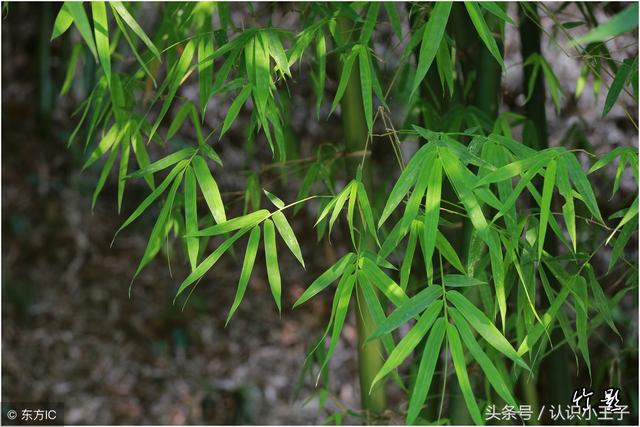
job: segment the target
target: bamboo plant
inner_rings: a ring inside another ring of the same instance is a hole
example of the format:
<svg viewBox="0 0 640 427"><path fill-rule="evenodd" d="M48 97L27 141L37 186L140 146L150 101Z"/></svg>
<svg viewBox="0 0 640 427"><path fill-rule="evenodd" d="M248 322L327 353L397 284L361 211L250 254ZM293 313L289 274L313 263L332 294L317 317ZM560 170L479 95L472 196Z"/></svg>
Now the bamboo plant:
<svg viewBox="0 0 640 427"><path fill-rule="evenodd" d="M315 363L319 389L327 387L328 367L351 310L357 318L360 385L364 423L384 420L386 410L402 415L408 424L447 421L457 398L444 398L453 386L472 423L483 424L489 403L522 404L534 399L543 361L560 348L575 356L577 367L593 375L592 336L604 326L619 334L618 302L629 293L636 295L637 261L625 248L637 233L638 195L605 218L593 179L617 160L613 194L627 169L638 183L638 155L632 141L602 155L565 145L549 146L544 112L545 88L558 111L567 95L540 48L540 38L559 44L579 57L586 71L606 87L605 117L624 96L638 102L638 57L612 57L605 42L637 28L637 4L630 4L605 23L592 20L591 4L523 5L519 8L496 2L377 3L297 3L290 5L247 3L178 2L149 4L114 2L62 3L54 23L52 40L74 29L76 38L61 93L70 92L80 62L95 62L95 84L78 110L78 121L68 144L83 144L88 151L82 168L100 168L91 207L112 178L116 181L118 214L127 212L114 240L142 215L156 217L131 285L166 244L182 247L191 272L176 284L175 300L184 304L222 257L245 241L236 293L226 321L230 322L244 298L255 263L263 262L276 309L280 312L287 277L281 274L279 247L286 247L304 269L303 253L318 243L301 241L291 225L293 214L303 207L316 211L315 227L320 239L341 238L349 250L309 284L292 308L332 293L331 314L323 334L310 346L306 361ZM253 172L246 185L244 212L231 208L216 176L224 166L224 146L234 142L240 126L248 134L245 149L265 143L284 183L298 194L288 202L264 188L269 205L262 208L259 176ZM313 159L303 158L288 130L294 92L299 81L311 83L316 120L320 125L340 115L343 139L319 146ZM538 33L523 34L523 54L525 110L500 110L500 81L506 70L503 51L505 32L524 24ZM134 210L123 209L127 185L147 185L147 196ZM391 384L402 391L407 404L388 408L384 392ZM584 21L564 22L558 17L567 6L585 13ZM600 280L613 272L623 279L613 294ZM605 250L611 251L606 272L591 261ZM224 119L212 124L206 113L224 108ZM541 25L541 15L555 20L553 35ZM183 89L193 83L198 92L187 97ZM405 376L404 361L409 360L411 376ZM628 120L637 128L633 112L626 112Z"/></svg>

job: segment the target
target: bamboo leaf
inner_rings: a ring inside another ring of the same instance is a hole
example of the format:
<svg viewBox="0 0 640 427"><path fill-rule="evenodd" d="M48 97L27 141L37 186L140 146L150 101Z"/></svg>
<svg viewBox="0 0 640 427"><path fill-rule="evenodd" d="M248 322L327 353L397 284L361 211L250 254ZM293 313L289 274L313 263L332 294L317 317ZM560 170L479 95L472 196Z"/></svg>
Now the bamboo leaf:
<svg viewBox="0 0 640 427"><path fill-rule="evenodd" d="M404 258L403 259L400 270L400 288L406 291L408 284L409 278L417 241L418 235L420 232L420 228L417 223L417 221L413 221L411 225L410 233Z"/></svg>
<svg viewBox="0 0 640 427"><path fill-rule="evenodd" d="M278 211L273 213L272 218L278 232L285 243L297 260L299 261L303 268L305 268L305 263L301 251L300 247L294 232L286 218L282 212Z"/></svg>
<svg viewBox="0 0 640 427"><path fill-rule="evenodd" d="M103 1L91 2L92 13L94 26L95 40L97 50L97 54L108 83L110 84L111 80L111 65L110 56L109 37L108 22L105 4Z"/></svg>
<svg viewBox="0 0 640 427"><path fill-rule="evenodd" d="M155 200L162 194L173 180L187 165L187 161L184 160L178 163L170 172L161 184L148 196L141 203L120 227L116 232L116 235L141 215L151 204Z"/></svg>
<svg viewBox="0 0 640 427"><path fill-rule="evenodd" d="M447 335L453 363L463 397L470 414L475 423L479 425L483 424L483 420L472 390L469 380L466 368L465 358L458 332L452 324L447 323Z"/></svg>
<svg viewBox="0 0 640 427"><path fill-rule="evenodd" d="M95 189L92 196L92 203L91 208L93 212L95 204L100 193L103 188L107 178L112 168L118 153L118 146L111 147L111 151L104 165L100 175Z"/></svg>
<svg viewBox="0 0 640 427"><path fill-rule="evenodd" d="M430 265L437 238L440 207L442 176L442 169L441 162L435 161L432 165L427 188L425 203L424 228L423 227L424 239L424 253L425 265Z"/></svg>
<svg viewBox="0 0 640 427"><path fill-rule="evenodd" d="M435 367L439 358L441 347L444 337L446 325L445 319L441 317L434 324L424 347L414 386L409 403L406 421L406 425L413 425L416 419L420 413L427 397L433 377Z"/></svg>
<svg viewBox="0 0 640 427"><path fill-rule="evenodd" d="M588 44L594 42L607 40L625 32L632 30L638 27L638 3L632 3L608 21L600 25L588 33L575 39L574 42L577 43Z"/></svg>
<svg viewBox="0 0 640 427"><path fill-rule="evenodd" d="M119 169L118 176L118 214L120 214L124 193L126 182L126 178L128 167L131 145L129 142L128 134L127 136L121 143L121 153Z"/></svg>
<svg viewBox="0 0 640 427"><path fill-rule="evenodd" d="M202 157L195 155L192 160L194 172L203 195L208 206L217 224L221 224L227 222L224 206L218 186L212 175L210 170L205 161Z"/></svg>
<svg viewBox="0 0 640 427"><path fill-rule="evenodd" d="M162 120L168 111L179 88L183 81L186 77L195 52L195 42L191 39L186 45L174 69L167 78L169 81L168 89L161 109L156 119L154 124L149 133L148 141L150 141L159 127Z"/></svg>
<svg viewBox="0 0 640 427"><path fill-rule="evenodd" d="M475 278L457 274L448 274L444 276L444 285L447 287L468 287L487 284L486 283Z"/></svg>
<svg viewBox="0 0 640 427"><path fill-rule="evenodd" d="M563 155L561 158L565 163L571 179L577 191L582 197L583 201L593 216L600 221L603 222L593 191L584 171L575 156L571 155Z"/></svg>
<svg viewBox="0 0 640 427"><path fill-rule="evenodd" d="M384 2L384 6L392 28L395 34L398 39L402 40L402 28L398 12L395 5L395 2Z"/></svg>
<svg viewBox="0 0 640 427"><path fill-rule="evenodd" d="M185 217L185 230L187 234L193 234L197 232L198 228L197 206L196 191L196 180L195 175L191 166L188 166L185 171L184 203ZM189 261L192 271L196 269L199 246L199 239L196 237L186 237L185 240Z"/></svg>
<svg viewBox="0 0 640 427"><path fill-rule="evenodd" d="M355 255L352 253L347 253L342 257L333 265L312 282L311 284L299 298L295 303L293 309L302 304L323 290L340 277L347 266L352 262Z"/></svg>
<svg viewBox="0 0 640 427"><path fill-rule="evenodd" d="M465 345L475 360L480 366L484 372L487 379L498 394L503 399L510 405L517 406L514 398L510 390L512 385L506 383L503 377L497 369L492 361L482 349L476 340L468 324L460 313L454 307L448 307L448 313L455 322L455 325Z"/></svg>
<svg viewBox="0 0 640 427"><path fill-rule="evenodd" d="M250 234L246 249L240 277L235 297L225 323L225 328L231 318L239 306L242 300L246 290L251 274L254 265L258 247L260 242L261 232L259 226L255 226L252 230Z"/></svg>
<svg viewBox="0 0 640 427"><path fill-rule="evenodd" d="M373 123L372 102L372 77L371 75L374 70L370 69L369 53L365 46L361 46L358 54L362 97L363 101L363 105L367 127L370 133L372 130ZM373 5L378 3L372 3Z"/></svg>
<svg viewBox="0 0 640 427"><path fill-rule="evenodd" d="M442 304L432 304L420 317L413 327L397 345L387 359L372 381L371 388L394 369L398 367L414 349L426 334L436 320L442 308Z"/></svg>
<svg viewBox="0 0 640 427"><path fill-rule="evenodd" d="M426 75L435 57L444 35L446 26L452 6L452 2L446 1L436 3L424 28L416 72L413 82L411 95L413 95Z"/></svg>
<svg viewBox="0 0 640 427"><path fill-rule="evenodd" d="M274 225L271 219L266 219L263 226L264 230L264 246L266 263L267 275L273 297L279 312L281 312L281 280L278 261L277 249L276 245Z"/></svg>
<svg viewBox="0 0 640 427"><path fill-rule="evenodd" d="M577 276L576 280L573 283L572 290L574 295L576 316L576 329L578 340L578 347L587 365L590 378L591 376L591 368L588 344L588 335L587 331L588 323L588 315L587 311L588 303L587 281L581 276Z"/></svg>
<svg viewBox="0 0 640 427"><path fill-rule="evenodd" d="M440 286L433 285L427 287L404 303L399 306L386 318L382 322L378 324L376 328L366 340L371 340L391 332L407 322L433 305L442 306L442 300L435 301L443 294Z"/></svg>
<svg viewBox="0 0 640 427"><path fill-rule="evenodd" d="M168 220L171 214L176 193L182 181L182 177L184 172L184 167L173 180L172 185L167 194L167 196L159 215L150 235L146 249L132 280L129 290L129 295L131 292L131 286L136 278L142 270L158 252L161 246L162 241L169 231L166 226Z"/></svg>
<svg viewBox="0 0 640 427"><path fill-rule="evenodd" d="M269 211L265 209L262 209L239 217L233 218L228 220L206 228L197 232L194 236L201 237L206 237L224 234L236 230L255 226L265 219L270 215Z"/></svg>
<svg viewBox="0 0 640 427"><path fill-rule="evenodd" d="M398 307L408 301L408 297L401 288L378 267L374 261L367 257L364 257L362 265L362 270L366 273L369 280L393 303Z"/></svg>
<svg viewBox="0 0 640 427"><path fill-rule="evenodd" d="M73 24L73 18L67 7L65 2L60 9L54 23L54 28L50 40L53 40L61 35L67 31L69 27Z"/></svg>
<svg viewBox="0 0 640 427"><path fill-rule="evenodd" d="M336 292L337 304L335 308L335 315L333 323L329 348L320 368L321 372L331 358L334 352L342 331L346 317L352 293L356 278L356 274L349 274L340 283Z"/></svg>
<svg viewBox="0 0 640 427"><path fill-rule="evenodd" d="M458 292L450 289L446 294L447 300L450 300L454 305L464 316L471 325L490 345L503 354L525 369L529 370L528 366L518 354L507 340L481 310L474 306L471 302Z"/></svg>
<svg viewBox="0 0 640 427"><path fill-rule="evenodd" d="M553 189L555 185L555 180L557 165L555 158L547 166L543 185L542 198L540 209L540 218L538 238L538 259L540 259L542 255L547 225L551 211L551 200L553 193Z"/></svg>
<svg viewBox="0 0 640 427"><path fill-rule="evenodd" d="M369 5L366 18L363 26L360 32L360 36L359 43L366 46L370 39L374 29L377 19L379 13L380 3L376 2L371 2Z"/></svg>
<svg viewBox="0 0 640 427"><path fill-rule="evenodd" d="M222 243L189 274L184 280L179 287L174 298L174 301L185 289L198 280L208 271L209 271L224 253L241 237L249 231L252 227L247 227L238 231L231 237L226 240Z"/></svg>
<svg viewBox="0 0 640 427"><path fill-rule="evenodd" d="M149 49L153 54L160 62L161 56L159 51L133 17L128 11L123 4L119 1L110 1L110 5L115 13L120 17L143 42Z"/></svg>
<svg viewBox="0 0 640 427"><path fill-rule="evenodd" d="M339 82L334 99L332 104L331 109L329 114L333 113L343 96L347 86L356 57L357 50L352 50L346 57L342 63Z"/></svg>
<svg viewBox="0 0 640 427"><path fill-rule="evenodd" d="M239 94L234 100L229 108L224 120L223 125L220 136L220 138L224 135L231 125L235 120L240 110L245 103L252 91L252 87L250 85L246 85Z"/></svg>
<svg viewBox="0 0 640 427"><path fill-rule="evenodd" d="M491 31L488 26L477 3L468 1L465 1L464 3L473 24L478 34L491 54L499 63L503 71L506 69L500 51Z"/></svg>
<svg viewBox="0 0 640 427"><path fill-rule="evenodd" d="M90 24L84 8L83 3L70 1L64 3L67 11L72 17L74 23L78 29L82 37L85 41L94 58L98 58L94 39L92 33Z"/></svg>
<svg viewBox="0 0 640 427"><path fill-rule="evenodd" d="M193 148L184 148L161 159L129 175L128 178L137 178L152 174L165 169L179 162L192 156L197 151Z"/></svg>

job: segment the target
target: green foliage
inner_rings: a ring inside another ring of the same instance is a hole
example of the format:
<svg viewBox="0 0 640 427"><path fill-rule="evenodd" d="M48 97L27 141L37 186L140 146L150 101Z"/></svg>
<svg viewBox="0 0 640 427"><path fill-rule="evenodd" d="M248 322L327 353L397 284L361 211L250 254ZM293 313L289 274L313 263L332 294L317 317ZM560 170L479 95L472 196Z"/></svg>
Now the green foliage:
<svg viewBox="0 0 640 427"><path fill-rule="evenodd" d="M348 318L350 304L371 314L375 325L366 342L381 339L385 360L366 393L383 385L389 376L406 390L398 371L407 359L417 366L416 377L408 390L406 420L410 424L424 420L422 410L435 388L436 368L444 366L444 387L449 357L471 420L482 424L483 403L499 397L511 405L517 404L514 386L519 379L537 376L553 330L560 328L568 345L592 372L589 340L597 324L604 322L617 333L614 300L600 284L590 259L605 245L612 249L608 270L624 266L627 277L637 276L637 261L626 258L625 249L637 231L638 198L605 220L592 185L594 174L617 161L612 194L618 193L623 173L630 169L638 182L638 157L635 149L621 146L593 160L587 174L576 151L560 145L537 151L512 138L515 130L526 118L507 111L495 119L471 104L475 76L461 67L459 42L452 31L455 4L412 5L418 19L410 21L403 10L390 3L304 4L297 31L270 26L238 28L226 4L163 3L156 26L144 30L137 21L140 4L92 3L90 20L82 3L65 2L56 18L51 39L60 38L74 23L84 43L74 47L61 93L69 93L77 62L91 55L97 60L96 85L86 99L70 144L82 133L89 148L83 170L105 159L91 200L94 207L118 160L118 212L127 182L142 178L150 190L146 198L125 218L116 235L156 205L159 209L135 278L173 237L183 242L191 272L179 285L175 297L191 292L220 259L248 234L235 297L226 321L240 308L262 246L267 279L279 313L288 276L281 276L280 238L304 269L305 265L298 232L284 215L310 201L318 202L316 227L319 238L344 235L348 251L318 276L295 302L294 309L330 290L334 297L329 321L307 357L321 365L316 383L324 376ZM311 160L299 157L287 129L290 82L310 70L318 119L324 103L330 101L329 116L354 92L363 123L368 134L362 152L346 152L341 145L322 144ZM261 178L256 170L247 174L242 213L235 209L215 179L223 165L219 152L245 122L250 143L265 140L285 183L291 175L301 178L296 200L288 204L264 189L270 209L261 208ZM479 42L504 71L501 39L506 24L515 25L499 2L462 4ZM561 111L564 90L545 57L534 53L521 66L533 67L525 98L529 100L540 72L557 112ZM380 71L383 63L374 40L384 24L406 45L392 77ZM575 42L598 42L637 27L637 5L631 5L612 19ZM602 115L608 114L622 92L634 86L637 99L637 58L624 60L615 72ZM376 166L370 152L380 149L382 127L399 164L398 178L387 172L374 188L367 170ZM394 97L405 102L401 130L395 130L387 103ZM205 117L212 99L224 104L224 118L209 129ZM435 60L442 96L436 95L428 76ZM181 89L196 78L198 102L186 98ZM355 160L354 176L341 176L336 165ZM592 246L584 236L590 232L603 243ZM484 394L479 390L478 372L487 380ZM347 23L349 39L338 28L338 23ZM399 328L411 324L405 336L397 337ZM457 237L463 228L467 233L464 246Z"/></svg>

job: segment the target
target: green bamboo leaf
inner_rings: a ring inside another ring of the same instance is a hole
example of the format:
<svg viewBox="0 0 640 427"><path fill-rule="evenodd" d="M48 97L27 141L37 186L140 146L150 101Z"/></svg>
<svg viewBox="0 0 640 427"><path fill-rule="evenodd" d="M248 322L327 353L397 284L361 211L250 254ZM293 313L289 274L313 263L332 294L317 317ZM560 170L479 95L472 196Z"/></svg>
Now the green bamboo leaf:
<svg viewBox="0 0 640 427"><path fill-rule="evenodd" d="M473 24L478 34L491 54L499 63L503 71L506 69L499 49L490 29L489 28L477 3L468 1L464 2L464 3Z"/></svg>
<svg viewBox="0 0 640 427"><path fill-rule="evenodd" d="M75 72L77 67L78 60L82 52L82 44L75 44L72 51L68 64L64 82L62 88L60 92L60 96L66 95L70 89L74 81Z"/></svg>
<svg viewBox="0 0 640 427"><path fill-rule="evenodd" d="M54 28L50 39L51 41L58 37L67 31L69 27L73 24L73 18L67 7L65 2L60 9L54 23Z"/></svg>
<svg viewBox="0 0 640 427"><path fill-rule="evenodd" d="M206 237L224 234L236 230L255 226L265 219L269 217L270 213L267 209L262 209L239 217L233 218L228 220L206 228L197 232L192 236L202 237Z"/></svg>
<svg viewBox="0 0 640 427"><path fill-rule="evenodd" d="M175 115L173 120L171 123L166 135L165 140L170 140L178 131L189 114L193 111L195 107L191 101L186 101L180 108Z"/></svg>
<svg viewBox="0 0 640 427"><path fill-rule="evenodd" d="M259 226L255 226L252 230L250 234L246 249L240 277L235 297L225 323L225 328L228 323L240 304L242 300L246 290L251 274L254 265L258 247L260 242L261 231Z"/></svg>
<svg viewBox="0 0 640 427"><path fill-rule="evenodd" d="M433 154L433 144L426 144L414 154L396 182L388 198L378 223L379 229L386 220L400 203L417 180L419 173L423 168L425 159L430 158L429 154Z"/></svg>
<svg viewBox="0 0 640 427"><path fill-rule="evenodd" d="M619 229L633 219L638 215L638 197L636 197L629 208L626 210L624 215L621 220L607 239L605 244L608 244L611 239Z"/></svg>
<svg viewBox="0 0 640 427"><path fill-rule="evenodd" d="M380 7L380 3L376 2L371 2L369 5L366 18L360 33L359 43L366 46L368 43L374 30L375 25L377 21L378 16Z"/></svg>
<svg viewBox="0 0 640 427"><path fill-rule="evenodd" d="M366 273L368 278L391 302L397 306L401 305L408 301L409 299L403 290L377 266L376 263L369 258L365 257L362 264L362 270Z"/></svg>
<svg viewBox="0 0 640 427"><path fill-rule="evenodd" d="M101 1L96 1L91 3L95 37L95 41L99 60L109 85L111 81L111 67L110 54L109 39L108 20L107 18L105 2Z"/></svg>
<svg viewBox="0 0 640 427"><path fill-rule="evenodd" d="M114 12L113 15L115 21L121 33L122 33L130 47L132 52L136 58L141 67L147 76L152 80L154 87L156 87L157 83L155 78L148 68L146 62L142 58L139 53L134 42L125 27L121 19L118 14ZM113 11L113 5L112 7L112 13Z"/></svg>
<svg viewBox="0 0 640 427"><path fill-rule="evenodd" d="M487 1L477 3L483 8L497 17L504 22L515 26L516 24L512 19L501 6L506 4L502 2L498 2Z"/></svg>
<svg viewBox="0 0 640 427"><path fill-rule="evenodd" d="M285 207L285 203L279 198L270 192L265 189L263 189L263 191L272 204L278 208L278 209L282 209Z"/></svg>
<svg viewBox="0 0 640 427"><path fill-rule="evenodd" d="M238 231L231 237L226 240L222 243L189 274L184 280L179 287L174 298L174 301L185 289L198 280L208 271L209 271L224 253L241 237L249 231L252 227L247 227Z"/></svg>
<svg viewBox="0 0 640 427"><path fill-rule="evenodd" d="M384 2L384 6L392 28L397 38L401 40L403 39L402 34L402 28L398 12L395 5L395 2Z"/></svg>
<svg viewBox="0 0 640 427"><path fill-rule="evenodd" d="M574 155L563 155L561 158L565 163L571 179L577 191L582 197L584 203L595 218L602 222L603 220L597 204L597 202L591 186L582 167Z"/></svg>
<svg viewBox="0 0 640 427"><path fill-rule="evenodd" d="M90 166L96 161L104 154L118 141L121 134L121 130L115 123L109 130L102 138L94 150L89 156L83 165L81 170L84 170Z"/></svg>
<svg viewBox="0 0 640 427"><path fill-rule="evenodd" d="M204 36L199 40L197 49L198 65L199 101L200 112L204 115L210 96L213 80L213 61L206 61L205 59L212 56L214 52L213 39L209 32L212 31L211 20L211 16L206 16L204 27L202 30L204 32Z"/></svg>
<svg viewBox="0 0 640 427"><path fill-rule="evenodd" d="M413 327L397 345L387 359L372 381L371 388L394 369L398 367L414 349L426 334L436 320L442 308L442 304L432 304L420 317Z"/></svg>
<svg viewBox="0 0 640 427"><path fill-rule="evenodd" d="M245 85L239 95L235 98L228 110L224 120L223 125L220 136L220 139L224 135L231 125L235 120L240 110L250 95L252 91L252 87L249 85Z"/></svg>
<svg viewBox="0 0 640 427"><path fill-rule="evenodd" d="M430 266L437 238L440 207L442 176L442 169L441 162L435 161L432 165L427 187L425 203L424 226L423 230L424 240L424 253L425 265Z"/></svg>
<svg viewBox="0 0 640 427"><path fill-rule="evenodd" d="M281 312L281 280L279 268L274 225L270 219L266 219L263 224L264 232L264 245L267 273L268 279L275 302L279 312Z"/></svg>
<svg viewBox="0 0 640 427"><path fill-rule="evenodd" d="M409 278L417 241L418 235L421 229L417 221L413 221L411 225L409 237L405 254L402 263L400 270L400 286L405 292L408 285Z"/></svg>
<svg viewBox="0 0 640 427"><path fill-rule="evenodd" d="M475 186L477 188L482 186L507 180L522 175L529 170L534 169L539 163L548 163L556 155L554 152L545 150L534 155L508 164L500 167L495 170L488 173L478 180Z"/></svg>
<svg viewBox="0 0 640 427"><path fill-rule="evenodd" d="M143 42L149 49L158 60L161 61L161 56L159 51L133 17L128 11L123 4L119 1L110 1L109 3L115 13L114 14L119 16Z"/></svg>
<svg viewBox="0 0 640 427"><path fill-rule="evenodd" d="M598 311L602 316L608 325L620 338L622 341L622 337L616 327L615 324L612 311L609 306L609 302L595 274L591 265L587 264L585 267L590 287L595 301L595 305Z"/></svg>
<svg viewBox="0 0 640 427"><path fill-rule="evenodd" d="M550 161L546 169L543 186L542 197L540 208L540 218L538 238L538 258L539 260L542 256L547 225L551 211L551 201L553 194L553 189L555 185L555 180L557 165L556 159Z"/></svg>
<svg viewBox="0 0 640 427"><path fill-rule="evenodd" d="M527 335L517 350L518 355L522 356L532 349L535 344L546 330L548 329L552 322L556 317L558 312L564 303L570 291L571 282L563 287L556 297L547 311L541 318L542 322L534 324L534 327L529 330Z"/></svg>
<svg viewBox="0 0 640 427"><path fill-rule="evenodd" d="M446 26L452 6L452 2L446 1L441 2L437 2L433 9L424 29L418 60L417 68L412 87L411 95L413 95L426 75L435 57L444 35Z"/></svg>
<svg viewBox="0 0 640 427"><path fill-rule="evenodd" d="M561 161L557 163L557 184L560 195L561 194L565 201L562 208L563 216L566 228L573 246L574 253L576 252L577 242L575 219L575 208L573 200L573 190L571 186L570 180L566 166L564 162Z"/></svg>
<svg viewBox="0 0 640 427"><path fill-rule="evenodd" d="M117 198L118 204L118 214L120 214L124 193L126 182L126 177L127 173L131 146L128 136L121 142L121 153L119 169L118 176L118 194Z"/></svg>
<svg viewBox="0 0 640 427"><path fill-rule="evenodd" d="M335 308L335 315L333 323L329 348L320 369L322 371L332 356L334 352L342 331L348 310L349 304L356 278L356 274L350 274L341 281L336 292L337 304Z"/></svg>
<svg viewBox="0 0 640 427"><path fill-rule="evenodd" d="M134 153L137 161L138 165L141 169L147 167L150 163L149 157L144 143L143 143L142 139L138 133L134 133L132 136L132 141ZM151 189L151 190L155 189L155 184L153 175L148 175L143 179L145 179Z"/></svg>
<svg viewBox="0 0 640 427"><path fill-rule="evenodd" d="M111 151L103 167L100 175L95 189L92 196L92 203L91 208L93 212L95 204L100 193L103 188L107 178L112 168L118 153L118 146L111 147Z"/></svg>
<svg viewBox="0 0 640 427"><path fill-rule="evenodd" d="M197 203L196 192L196 180L195 175L191 166L188 166L185 171L184 198L185 224L185 230L187 234L193 234L197 232L198 228ZM196 237L186 237L185 240L189 261L192 271L196 269L199 247L199 239Z"/></svg>
<svg viewBox="0 0 640 427"><path fill-rule="evenodd" d="M333 208L331 216L329 222L329 235L331 232L332 228L349 196L351 194L351 190L355 183L355 181L351 181L335 198L335 203L333 203ZM323 215L321 215L316 224L322 219Z"/></svg>
<svg viewBox="0 0 640 427"><path fill-rule="evenodd" d="M511 405L516 406L516 402L510 390L513 385L505 383L505 379L500 373L491 360L482 349L475 338L469 325L461 314L454 307L448 307L448 313L455 322L455 325L465 345L475 360L480 366L486 375L486 378L501 398Z"/></svg>
<svg viewBox="0 0 640 427"><path fill-rule="evenodd" d="M171 214L176 193L182 181L182 177L184 172L184 167L173 180L172 185L167 194L167 197L164 203L157 220L153 228L145 251L132 280L129 290L129 296L130 296L132 284L135 279L146 265L153 259L160 249L162 242L169 230L166 226Z"/></svg>
<svg viewBox="0 0 640 427"><path fill-rule="evenodd" d="M316 113L319 119L321 103L324 97L326 78L326 42L324 34L322 31L318 31L316 38L316 58L318 62L317 81L317 90Z"/></svg>
<svg viewBox="0 0 640 427"><path fill-rule="evenodd" d="M587 44L599 41L605 41L625 32L632 30L638 27L638 3L632 3L608 21L600 25L588 33L573 40L576 43Z"/></svg>
<svg viewBox="0 0 640 427"><path fill-rule="evenodd" d="M195 155L192 161L194 170L197 180L206 202L217 224L221 224L227 222L224 206L218 186L205 160L200 156Z"/></svg>
<svg viewBox="0 0 640 427"><path fill-rule="evenodd" d="M479 425L483 424L483 420L472 390L469 380L466 368L465 357L458 332L452 324L447 323L447 335L453 363L457 378L467 407L471 416L475 423Z"/></svg>
<svg viewBox="0 0 640 427"><path fill-rule="evenodd" d="M457 274L448 274L444 276L444 285L447 287L468 287L487 284L486 282L479 280L475 278Z"/></svg>
<svg viewBox="0 0 640 427"><path fill-rule="evenodd" d="M179 162L192 156L196 153L196 149L192 148L184 148L161 159L129 175L128 178L137 178L145 176L165 169Z"/></svg>
<svg viewBox="0 0 640 427"><path fill-rule="evenodd" d="M270 31L266 33L267 38L268 36L270 50L269 52L271 56L274 60L278 68L283 76L291 76L288 59L280 39L276 33Z"/></svg>
<svg viewBox="0 0 640 427"><path fill-rule="evenodd" d="M75 2L72 1L64 3L67 11L71 16L82 37L85 41L94 58L98 59L95 43L91 29L91 27L82 2Z"/></svg>
<svg viewBox="0 0 640 427"><path fill-rule="evenodd" d="M357 196L357 192L358 188L357 185L352 185L350 190L348 199L347 218L347 222L350 235L354 247L356 246L356 242L354 232L354 226L353 221Z"/></svg>
<svg viewBox="0 0 640 427"><path fill-rule="evenodd" d="M278 232L285 243L297 260L299 261L303 268L305 268L305 264L298 241L289 223L284 215L280 210L273 213L272 218Z"/></svg>
<svg viewBox="0 0 640 427"><path fill-rule="evenodd" d="M370 233L374 238L379 246L379 242L372 209L367 194L365 187L361 181L357 181L357 200L360 212L364 220L364 223L368 229Z"/></svg>
<svg viewBox="0 0 640 427"><path fill-rule="evenodd" d="M331 115L335 109L342 98L346 89L356 57L358 52L354 49L348 54L342 63L339 82L334 99L332 104L331 109L329 114Z"/></svg>
<svg viewBox="0 0 640 427"><path fill-rule="evenodd" d="M443 37L436 54L436 64L439 77L443 90L443 92L446 83L450 98L452 96L454 91L453 70L453 66L449 46L445 37Z"/></svg>
<svg viewBox="0 0 640 427"><path fill-rule="evenodd" d="M120 227L115 234L116 235L141 215L150 205L150 204L160 196L179 173L185 168L188 163L185 159L184 161L178 163L170 172L161 184L148 196L141 203Z"/></svg>
<svg viewBox="0 0 640 427"><path fill-rule="evenodd" d="M167 78L169 82L168 89L161 109L156 119L154 124L149 133L148 141L151 141L164 117L168 111L179 88L185 78L187 77L189 70L195 51L195 44L194 40L190 40L186 45L174 69Z"/></svg>
<svg viewBox="0 0 640 427"><path fill-rule="evenodd" d="M441 317L434 324L424 347L414 386L409 403L406 421L406 425L414 425L416 419L420 413L427 397L433 377L435 367L439 358L445 331L446 323L445 319Z"/></svg>
<svg viewBox="0 0 640 427"><path fill-rule="evenodd" d="M637 229L637 218L633 221L627 222L622 228L613 246L610 261L608 267L608 271L610 271L622 254L630 238Z"/></svg>
<svg viewBox="0 0 640 427"><path fill-rule="evenodd" d="M436 242L436 246L438 250L447 261L457 270L462 273L466 273L466 271L456 252L444 235L440 232L438 232Z"/></svg>
<svg viewBox="0 0 640 427"><path fill-rule="evenodd" d="M435 301L442 295L442 290L440 286L433 285L427 287L398 307L386 318L380 323L378 323L376 328L366 340L372 340L376 338L389 333L396 329L435 304L442 308L442 300Z"/></svg>
<svg viewBox="0 0 640 427"><path fill-rule="evenodd" d="M588 334L587 330L588 326L588 315L587 311L588 303L587 281L581 276L577 276L577 278L573 284L572 289L574 296L576 316L576 330L578 338L578 347L587 365L590 378L591 376L591 368L588 344Z"/></svg>
<svg viewBox="0 0 640 427"><path fill-rule="evenodd" d="M302 304L323 290L340 277L347 266L353 262L354 254L352 253L347 253L342 257L332 266L314 280L311 284L299 298L295 303L293 309Z"/></svg>
<svg viewBox="0 0 640 427"><path fill-rule="evenodd" d="M370 133L372 130L373 123L372 102L372 75L375 71L370 68L369 53L365 46L361 46L358 54L362 97L363 101L363 105L367 127ZM371 4L377 4L376 2Z"/></svg>
<svg viewBox="0 0 640 427"><path fill-rule="evenodd" d="M471 325L490 345L503 354L525 369L529 370L528 366L518 354L507 340L498 330L491 321L487 318L485 314L475 306L466 298L458 292L453 290L448 290L446 296L464 316Z"/></svg>

